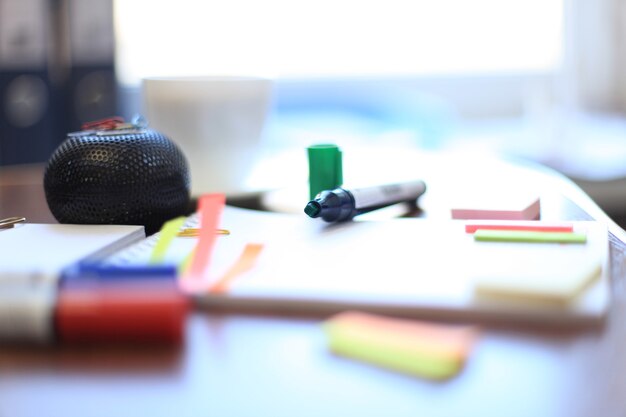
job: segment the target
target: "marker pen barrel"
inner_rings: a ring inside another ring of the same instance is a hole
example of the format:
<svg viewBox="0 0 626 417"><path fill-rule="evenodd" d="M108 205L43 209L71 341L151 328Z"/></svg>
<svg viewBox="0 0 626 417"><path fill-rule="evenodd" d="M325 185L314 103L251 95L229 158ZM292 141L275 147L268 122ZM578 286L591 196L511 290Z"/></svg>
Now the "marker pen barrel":
<svg viewBox="0 0 626 417"><path fill-rule="evenodd" d="M335 222L348 220L357 215L390 205L402 202L414 202L426 191L426 185L422 180L392 184L349 190L342 188L323 191L306 205L304 211L309 217L316 218L320 217L327 222Z"/></svg>

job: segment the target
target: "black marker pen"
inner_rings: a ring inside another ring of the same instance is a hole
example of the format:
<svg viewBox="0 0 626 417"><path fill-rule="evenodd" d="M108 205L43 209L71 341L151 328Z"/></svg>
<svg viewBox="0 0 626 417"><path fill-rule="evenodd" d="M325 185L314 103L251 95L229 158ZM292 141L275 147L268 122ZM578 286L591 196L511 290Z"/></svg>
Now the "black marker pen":
<svg viewBox="0 0 626 417"><path fill-rule="evenodd" d="M349 190L342 188L323 191L307 204L303 211L310 217L315 218L319 217L328 222L337 222L351 219L356 215L401 202L414 202L426 191L426 185L422 180Z"/></svg>

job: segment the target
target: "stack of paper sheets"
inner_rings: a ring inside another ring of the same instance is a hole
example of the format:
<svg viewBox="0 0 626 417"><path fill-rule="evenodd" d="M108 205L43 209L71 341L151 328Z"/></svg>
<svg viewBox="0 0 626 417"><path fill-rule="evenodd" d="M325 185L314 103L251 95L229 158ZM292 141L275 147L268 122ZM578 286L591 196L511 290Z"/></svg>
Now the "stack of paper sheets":
<svg viewBox="0 0 626 417"><path fill-rule="evenodd" d="M262 243L263 247L255 266L232 281L229 290L222 294L206 293L196 294L197 302L208 307L262 310L289 310L330 313L351 309L399 314L422 318L498 320L580 325L600 322L606 313L609 303L607 228L598 222L572 222L574 232L586 234L585 244L485 242L475 242L473 235L465 232L465 222L452 220L397 219L388 221L354 222L330 225L298 215L267 213L227 207L219 227L230 230L230 235L218 237L207 278L220 276L231 267L248 243ZM147 263L156 237L110 258L109 263ZM165 257L165 262L180 263L195 246L195 238L176 238ZM186 226L193 226L198 220L192 217Z"/></svg>

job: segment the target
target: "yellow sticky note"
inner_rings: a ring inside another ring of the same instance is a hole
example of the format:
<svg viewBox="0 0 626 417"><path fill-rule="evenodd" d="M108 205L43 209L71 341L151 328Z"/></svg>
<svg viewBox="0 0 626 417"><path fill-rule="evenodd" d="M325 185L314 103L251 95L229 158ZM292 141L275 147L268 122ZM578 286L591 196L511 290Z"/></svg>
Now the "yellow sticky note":
<svg viewBox="0 0 626 417"><path fill-rule="evenodd" d="M461 370L477 336L477 328L472 326L456 326L442 325L403 319L397 319L356 312L345 312L333 317L324 323L324 329L327 336L330 349L338 354L402 372L432 379L443 379L451 377Z"/></svg>
<svg viewBox="0 0 626 417"><path fill-rule="evenodd" d="M163 226L160 231L159 237L154 247L149 260L149 264L157 264L163 261L168 248L185 222L185 217L181 216L166 222Z"/></svg>
<svg viewBox="0 0 626 417"><path fill-rule="evenodd" d="M582 257L578 259L572 259L552 254L551 258L545 257L541 263L542 257L526 258L522 257L516 262L504 264L501 259L497 263L494 259L495 268L485 268L485 271L474 279L474 291L477 296L491 298L496 297L532 301L539 301L557 304L567 304L582 292L601 275L602 266L599 260L594 258L586 259ZM514 269L511 265L515 265Z"/></svg>

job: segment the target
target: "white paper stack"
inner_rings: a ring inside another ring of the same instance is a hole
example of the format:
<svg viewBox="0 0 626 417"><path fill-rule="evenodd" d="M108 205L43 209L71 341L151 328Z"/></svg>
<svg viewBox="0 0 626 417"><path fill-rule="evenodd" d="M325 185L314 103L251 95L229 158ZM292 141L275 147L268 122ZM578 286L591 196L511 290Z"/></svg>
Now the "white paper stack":
<svg viewBox="0 0 626 417"><path fill-rule="evenodd" d="M245 311L301 311L326 315L350 309L434 319L524 322L552 325L597 325L603 321L610 304L607 225L592 221L571 221L574 231L587 235L586 244L476 242L473 235L465 232L465 222L456 220L400 219L384 221L364 221L329 224L300 215L270 213L226 207L219 227L230 230L230 236L218 236L205 279L209 282L225 274L237 261L248 243L264 245L253 267L232 281L226 293L196 293L196 302L204 307ZM114 265L147 265L156 240L155 236L118 253L106 260ZM165 257L167 263L180 264L196 246L196 238L182 237L174 240ZM197 219L192 215L186 225L194 228Z"/></svg>
<svg viewBox="0 0 626 417"><path fill-rule="evenodd" d="M142 226L94 225L21 224L11 229L0 230L0 342L48 342L54 337L53 318L59 277L64 268L88 257L99 257L116 251L134 242L144 238L145 234Z"/></svg>

